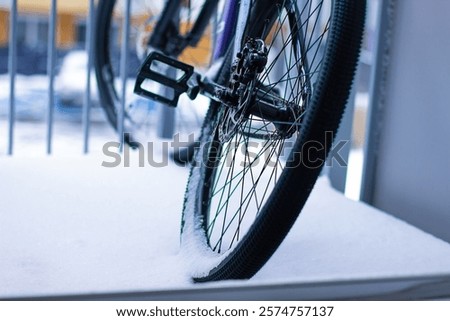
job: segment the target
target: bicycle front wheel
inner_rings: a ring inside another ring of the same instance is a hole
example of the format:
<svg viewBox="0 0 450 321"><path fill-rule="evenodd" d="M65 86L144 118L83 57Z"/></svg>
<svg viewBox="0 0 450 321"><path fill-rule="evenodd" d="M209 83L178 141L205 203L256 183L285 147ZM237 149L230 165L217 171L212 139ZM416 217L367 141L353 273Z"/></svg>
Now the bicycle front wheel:
<svg viewBox="0 0 450 321"><path fill-rule="evenodd" d="M225 86L238 82L240 97L231 103L212 103L204 122L201 135L201 147L195 158L196 164L191 170L185 198L182 227L182 250L194 261L192 273L195 281L203 281L248 278L254 275L272 255L289 231L303 207L324 164L331 142L330 137L336 132L347 101L358 58L365 13L365 2L360 0L310 0L296 1L252 1L252 7L243 39L243 49L236 60L226 59L219 76L219 82ZM252 58L242 62L243 56L262 51L260 70L244 71ZM270 105L270 115L259 107ZM244 77L239 78L235 73L241 67ZM287 116L281 119L278 114Z"/></svg>

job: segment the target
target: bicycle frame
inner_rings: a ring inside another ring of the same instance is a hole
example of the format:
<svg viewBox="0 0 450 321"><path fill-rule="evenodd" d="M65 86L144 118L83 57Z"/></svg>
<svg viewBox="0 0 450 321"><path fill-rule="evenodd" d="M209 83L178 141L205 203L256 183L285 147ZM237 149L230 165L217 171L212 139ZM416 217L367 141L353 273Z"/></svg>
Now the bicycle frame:
<svg viewBox="0 0 450 321"><path fill-rule="evenodd" d="M220 33L218 34L217 39L215 46L215 50L213 54L213 59L215 60L219 58L224 56L229 44L232 40L234 27L233 27L235 20L237 16L238 5L237 0L231 0L226 3L222 17L218 24L220 29Z"/></svg>
<svg viewBox="0 0 450 321"><path fill-rule="evenodd" d="M194 72L193 67L170 58L179 56L184 49L188 46L194 46L198 43L211 19L219 1L220 0L206 0L192 29L185 35L180 34L177 27L179 24L177 11L180 10L181 0L169 0L157 24L153 33L148 42L149 46L157 49L157 51L152 51L147 57L141 68L136 81L134 92L139 95L161 102L169 106L176 107L178 103L178 97L186 91L191 99L195 99L200 90L198 84L194 84L195 89L192 90L188 83ZM212 57L212 61L216 61L225 55L229 47L233 40L235 32L235 23L239 21L238 12L242 12L241 7L246 8L250 8L250 0L241 1L237 0L231 0L226 2L224 11L218 24L220 27L220 33L215 37L216 41ZM150 79L172 90L168 98L162 95L145 89L141 86L146 79ZM152 65L153 61L157 61L180 71L182 71L182 75L176 79L171 75L163 75L159 72L152 70ZM241 21L240 25L245 28L245 21ZM211 99L214 95L210 93ZM159 49L163 54L158 53Z"/></svg>
<svg viewBox="0 0 450 321"><path fill-rule="evenodd" d="M213 55L213 59L215 60L225 55L227 49L235 36L235 47L233 53L233 57L239 51L242 41L242 35L243 35L250 9L251 0L244 0L240 1L236 0L230 0L226 2L221 21L219 23L222 29L217 38L216 46ZM233 29L235 25L237 29Z"/></svg>
<svg viewBox="0 0 450 321"><path fill-rule="evenodd" d="M181 0L168 0L167 4L164 9L152 35L148 42L148 45L161 51L165 54L171 56L178 56L188 46L193 47L197 46L218 4L219 0L206 0L190 32L185 36L180 35L178 29L174 26L178 25L178 15L176 13L180 10Z"/></svg>

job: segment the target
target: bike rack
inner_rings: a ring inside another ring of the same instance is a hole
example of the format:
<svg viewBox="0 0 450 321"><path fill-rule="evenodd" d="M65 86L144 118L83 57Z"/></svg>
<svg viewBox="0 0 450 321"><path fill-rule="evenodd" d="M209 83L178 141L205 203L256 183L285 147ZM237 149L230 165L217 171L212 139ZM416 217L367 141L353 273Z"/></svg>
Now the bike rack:
<svg viewBox="0 0 450 321"><path fill-rule="evenodd" d="M9 9L9 37L8 44L9 48L8 59L9 88L8 123L7 146L7 155L14 155L16 114L17 113L16 102L16 88L17 62L18 10L18 0L12 0ZM58 5L58 0L51 0L48 22L47 66L48 86L48 104L46 112L46 153L51 155L53 151L55 96L56 56L56 28L58 21L57 11ZM82 111L82 121L83 143L82 152L86 155L89 151L91 112L92 105L91 92L91 72L93 65L93 33L95 21L95 7L94 0L89 0L88 5L88 11L86 19L86 45L85 49L88 55L86 78L86 89L84 93ZM124 89L127 80L123 71L127 66L128 52L128 36L122 44L121 67L123 76L121 81ZM126 15L122 26L127 34L129 33L131 0L126 0L124 3ZM119 141L123 141L123 125L124 121L123 112L119 114L118 124L119 132ZM123 100L122 105L122 112L125 104Z"/></svg>

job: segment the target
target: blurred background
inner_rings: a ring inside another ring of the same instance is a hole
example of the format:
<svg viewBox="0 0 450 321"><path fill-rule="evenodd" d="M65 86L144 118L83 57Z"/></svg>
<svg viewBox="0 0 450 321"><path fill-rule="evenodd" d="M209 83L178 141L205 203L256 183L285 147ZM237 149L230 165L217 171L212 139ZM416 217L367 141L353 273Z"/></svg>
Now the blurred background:
<svg viewBox="0 0 450 321"><path fill-rule="evenodd" d="M116 134L109 125L101 108L96 88L95 75L91 71L91 81L90 100L87 107L85 99L87 76L88 19L91 8L88 0L57 0L55 23L55 46L53 76L50 71L48 56L51 49L50 34L52 1L17 0L17 16L15 36L15 75L11 75L10 56L11 44L10 21L12 4L12 0L0 0L0 157L10 154L27 156L44 155L49 152L49 139L51 139L51 153L59 155L79 155L85 152L100 153L104 143L112 140L117 141ZM369 0L368 5L368 18L360 67L355 84L355 94L352 101L352 139L347 176L347 196L358 200L363 160L363 148L369 99L369 85L373 61L375 36L377 25L378 0ZM135 39L130 39L128 66L129 85L133 83L132 77L140 66ZM148 11L148 1L132 1L132 21L140 21L143 12ZM11 130L11 95L10 86L14 82L14 124ZM54 77L54 97L50 99L49 89L50 77ZM89 124L83 124L83 111L89 107ZM162 5L164 1L150 1L152 6ZM116 25L117 33L121 32L120 20ZM53 99L53 106L49 105ZM51 108L51 120L49 114Z"/></svg>

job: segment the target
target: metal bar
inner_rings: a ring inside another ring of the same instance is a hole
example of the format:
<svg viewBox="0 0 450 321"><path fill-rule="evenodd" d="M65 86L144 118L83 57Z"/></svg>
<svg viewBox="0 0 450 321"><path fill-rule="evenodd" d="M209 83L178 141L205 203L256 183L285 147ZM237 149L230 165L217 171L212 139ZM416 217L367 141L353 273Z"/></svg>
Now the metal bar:
<svg viewBox="0 0 450 321"><path fill-rule="evenodd" d="M157 103L156 105L160 109L160 113L158 125L158 136L161 138L169 139L173 138L175 127L175 123L176 109L168 106L164 104ZM167 88L163 88L162 95L169 98L171 90ZM173 77L176 71L171 69L168 73L168 77Z"/></svg>
<svg viewBox="0 0 450 321"><path fill-rule="evenodd" d="M241 48L243 40L244 32L246 28L247 21L250 14L250 12L251 6L250 1L241 1L239 4L239 11L236 25L234 45L233 57L236 57L237 53L241 52Z"/></svg>
<svg viewBox="0 0 450 321"><path fill-rule="evenodd" d="M90 123L91 97L91 75L93 52L93 36L95 13L94 0L89 0L89 11L88 16L86 22L86 42L87 62L86 89L84 99L82 120L83 134L83 153L86 154L89 152L89 145Z"/></svg>
<svg viewBox="0 0 450 321"><path fill-rule="evenodd" d="M450 296L450 275L441 275L368 278L338 280L332 281L312 281L281 283L264 283L260 284L249 282L226 285L218 285L213 283L200 287L189 287L182 289L160 290L153 290L137 292L121 292L74 294L70 294L46 296L36 296L0 298L0 300L11 300L70 301L98 300L121 301L131 300L135 301L194 300L208 301L213 300L227 301L246 300L266 300L270 301L277 300L291 301L312 300L448 300Z"/></svg>
<svg viewBox="0 0 450 321"><path fill-rule="evenodd" d="M49 77L48 105L47 122L47 154L51 154L52 152L53 121L55 95L54 97L54 87L55 65L56 48L55 43L56 30L57 14L57 0L51 0L51 7L49 21L48 46L47 73Z"/></svg>
<svg viewBox="0 0 450 321"><path fill-rule="evenodd" d="M129 40L130 26L131 0L125 0L124 3L124 14L122 26L122 41L121 52L120 69L122 86L121 97L121 105L118 114L117 124L120 146L120 150L123 151L124 137L124 115L126 100L127 69L128 63L128 56Z"/></svg>
<svg viewBox="0 0 450 321"><path fill-rule="evenodd" d="M10 78L9 108L8 137L8 154L11 155L13 154L14 142L14 136L15 114L15 86L17 51L17 39L16 35L17 17L17 0L13 0L11 6L10 14L10 18L9 43L8 67Z"/></svg>
<svg viewBox="0 0 450 321"><path fill-rule="evenodd" d="M155 105L159 107L160 113L158 125L158 137L165 139L170 139L173 137L175 128L175 122L176 112L175 108L171 108L164 104L158 103ZM180 17L179 16L179 12L180 8L178 7L173 17L170 17L173 24L178 26ZM159 89L164 97L171 97L171 89L165 87ZM176 70L170 69L166 71L167 76L170 77L176 78Z"/></svg>
<svg viewBox="0 0 450 321"><path fill-rule="evenodd" d="M370 85L370 99L367 119L367 132L364 144L364 159L362 180L361 185L360 200L369 204L373 204L377 170L379 142L382 129L383 118L384 118L386 88L387 84L386 75L390 68L389 64L391 52L392 34L392 30L394 27L394 18L396 7L396 0L381 0L379 8L377 39L375 57L376 57Z"/></svg>

